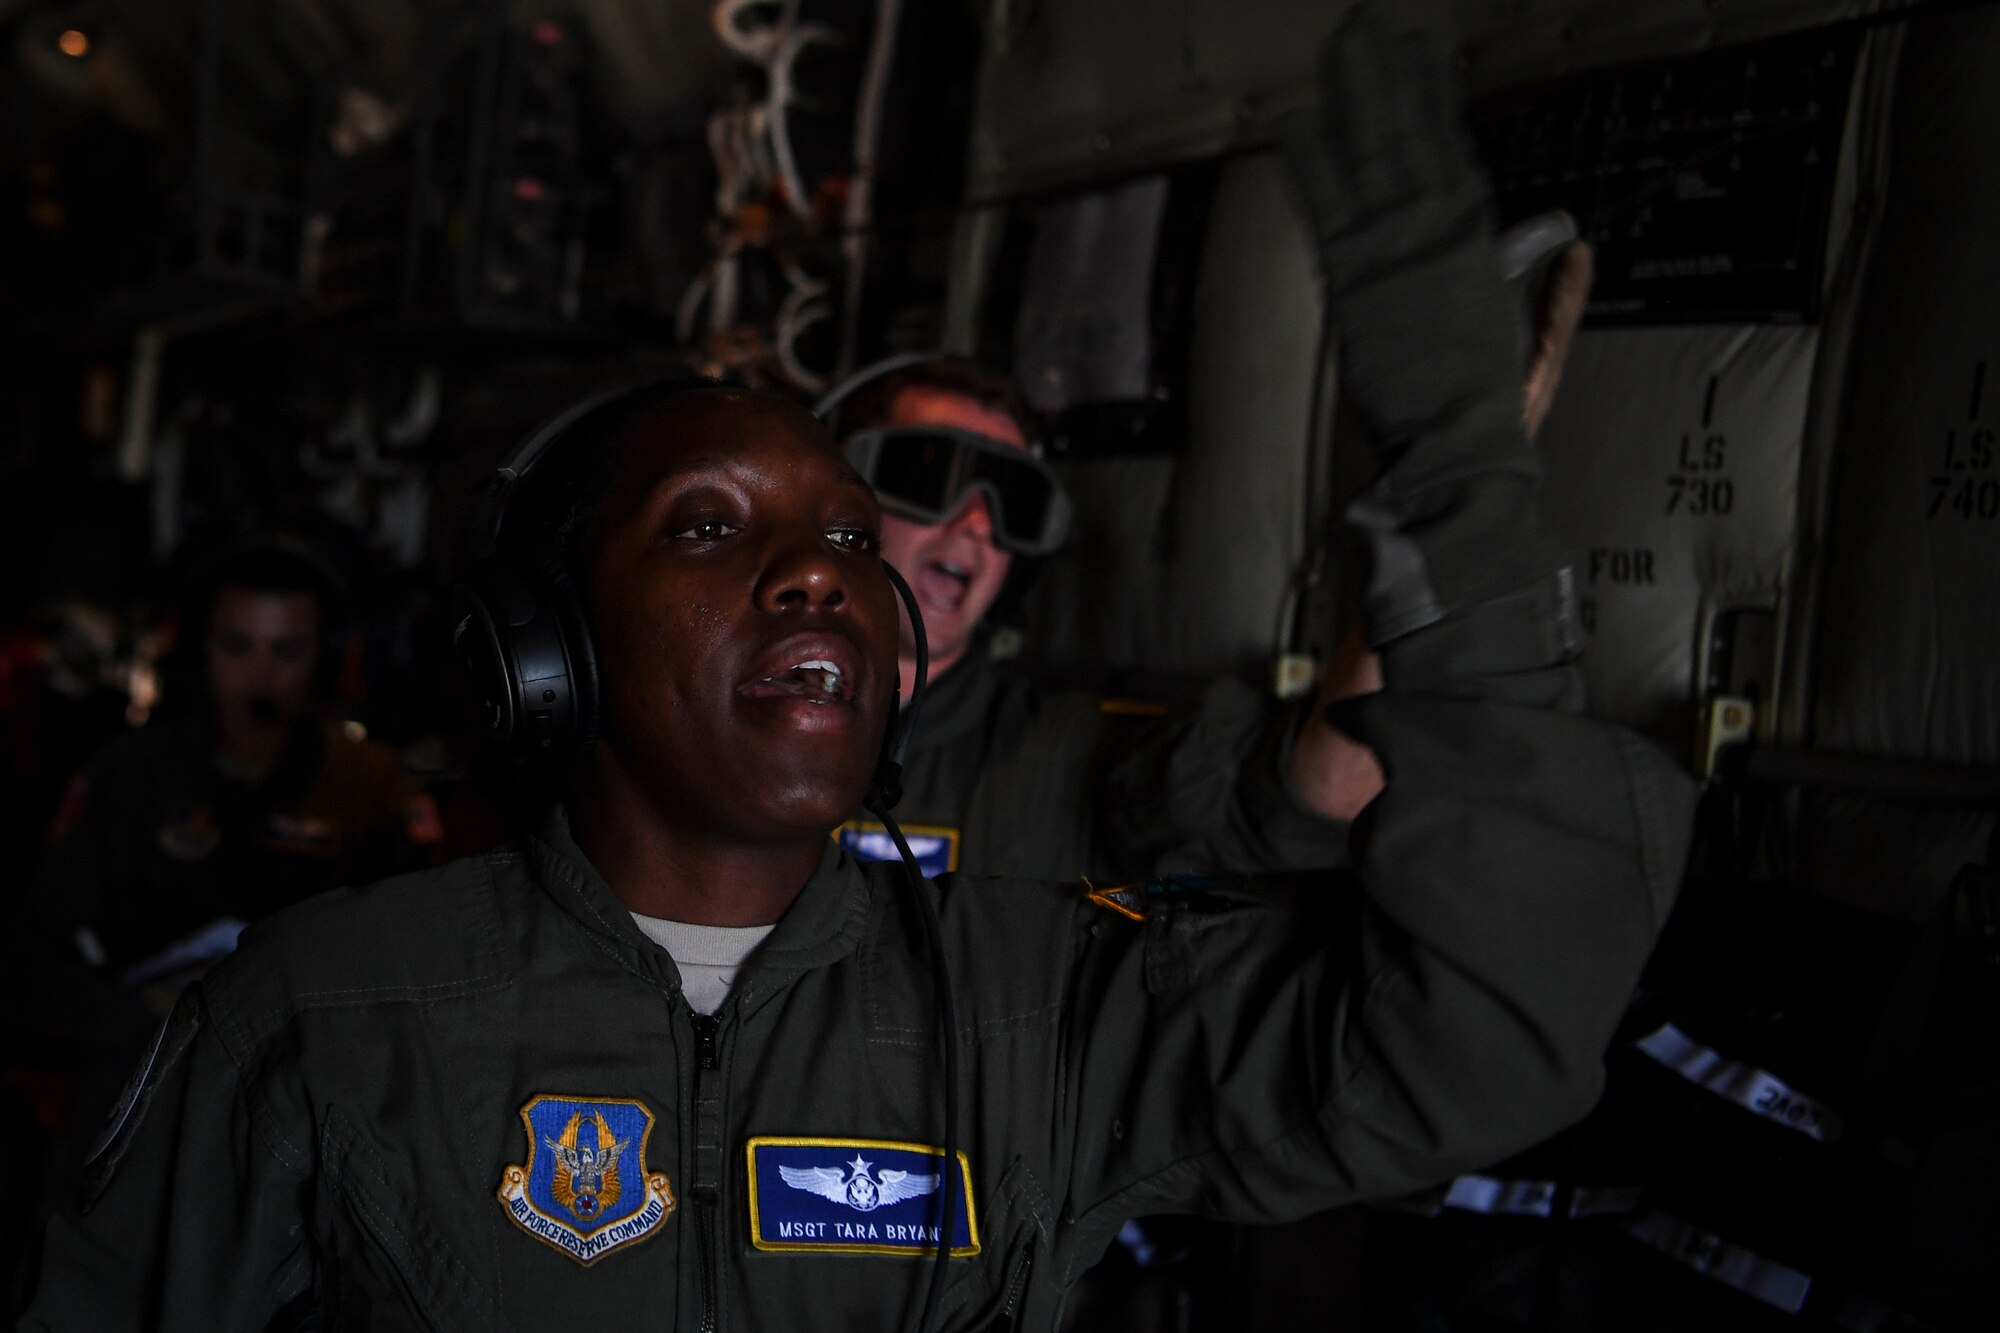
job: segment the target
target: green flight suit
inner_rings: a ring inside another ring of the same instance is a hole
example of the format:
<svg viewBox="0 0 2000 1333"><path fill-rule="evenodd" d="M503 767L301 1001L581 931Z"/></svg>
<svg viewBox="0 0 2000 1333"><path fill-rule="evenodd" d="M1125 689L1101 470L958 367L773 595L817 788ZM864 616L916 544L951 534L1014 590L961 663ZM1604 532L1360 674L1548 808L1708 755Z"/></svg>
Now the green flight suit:
<svg viewBox="0 0 2000 1333"><path fill-rule="evenodd" d="M910 1326L922 1302L929 1253L772 1252L753 1244L750 1142L770 1136L858 1143L938 1143L943 1096L929 957L897 867L854 862L835 847L743 972L712 1026L692 1015L671 958L643 935L555 818L540 837L436 871L317 899L263 924L185 997L93 1171L83 1208L52 1223L26 1329L262 1329L274 1318L364 1329L888 1329ZM1693 794L1666 759L1615 726L1562 713L1476 699L1390 693L1354 703L1341 722L1381 756L1390 784L1355 828L1353 867L1299 893L1250 889L1159 899L1136 921L1066 885L942 880L936 888L959 1007L960 1122L979 1250L955 1261L943 1308L947 1328L1051 1327L1066 1289L1131 1215L1172 1210L1277 1222L1358 1197L1402 1192L1534 1142L1583 1113L1598 1095L1602 1051L1676 889ZM637 1235L584 1263L512 1210L523 1166L578 1142L576 1128L534 1143L524 1112L540 1095L592 1100L652 1123L621 1143L624 1194L673 1201Z"/></svg>
<svg viewBox="0 0 2000 1333"><path fill-rule="evenodd" d="M1234 679L1218 680L1187 705L1172 710L1108 698L1092 691L1042 687L990 659L983 635L960 662L932 683L904 768L902 798L893 812L927 871L1042 879L1143 880L1159 874L1218 871L1243 873L1328 868L1347 862L1348 825L1307 810L1289 786L1290 754L1299 715ZM838 830L843 846L864 859L894 860L894 848L870 814L862 813Z"/></svg>

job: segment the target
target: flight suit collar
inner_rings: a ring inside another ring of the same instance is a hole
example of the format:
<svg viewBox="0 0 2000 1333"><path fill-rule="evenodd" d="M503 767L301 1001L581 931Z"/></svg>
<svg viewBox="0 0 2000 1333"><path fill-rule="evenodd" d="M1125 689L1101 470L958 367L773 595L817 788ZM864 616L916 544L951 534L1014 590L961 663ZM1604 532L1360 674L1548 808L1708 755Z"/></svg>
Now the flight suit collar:
<svg viewBox="0 0 2000 1333"><path fill-rule="evenodd" d="M949 746L985 723L991 713L991 702L1000 686L1000 670L990 657L987 635L979 633L957 664L930 682L917 731L910 744L915 753Z"/></svg>
<svg viewBox="0 0 2000 1333"><path fill-rule="evenodd" d="M825 854L798 897L740 973L730 1001L747 1012L762 1005L800 975L853 954L864 936L869 912L871 888L865 871L830 838ZM527 857L538 881L565 910L593 932L623 947L638 967L679 991L679 973L668 953L639 930L631 914L574 841L565 808L554 806L536 835L523 840Z"/></svg>
<svg viewBox="0 0 2000 1333"><path fill-rule="evenodd" d="M745 1016L754 1012L800 976L839 961L856 952L866 933L871 908L872 888L867 872L831 837L819 865L798 898L738 974L731 1000Z"/></svg>

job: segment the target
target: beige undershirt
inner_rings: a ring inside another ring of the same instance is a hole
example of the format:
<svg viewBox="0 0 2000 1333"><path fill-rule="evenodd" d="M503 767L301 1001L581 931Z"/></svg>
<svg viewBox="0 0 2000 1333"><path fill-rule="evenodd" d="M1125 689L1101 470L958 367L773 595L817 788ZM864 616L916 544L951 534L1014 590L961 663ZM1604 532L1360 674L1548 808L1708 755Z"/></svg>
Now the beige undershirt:
<svg viewBox="0 0 2000 1333"><path fill-rule="evenodd" d="M693 924L646 916L635 912L631 915L642 932L671 955L681 976L684 995L695 1012L712 1016L726 999L738 970L774 927L770 925L743 927L723 927Z"/></svg>

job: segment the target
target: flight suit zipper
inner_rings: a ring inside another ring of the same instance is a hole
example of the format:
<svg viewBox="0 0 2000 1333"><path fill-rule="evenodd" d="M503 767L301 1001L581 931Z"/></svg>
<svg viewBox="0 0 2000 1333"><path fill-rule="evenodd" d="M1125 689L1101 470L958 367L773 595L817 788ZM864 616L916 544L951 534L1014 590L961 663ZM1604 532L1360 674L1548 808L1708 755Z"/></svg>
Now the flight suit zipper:
<svg viewBox="0 0 2000 1333"><path fill-rule="evenodd" d="M719 1065L719 1020L712 1015L692 1013L692 1022L697 1041L697 1058L701 1070L716 1070Z"/></svg>
<svg viewBox="0 0 2000 1333"><path fill-rule="evenodd" d="M695 1157L696 1166L693 1196L702 1287L701 1333L720 1333L717 1300L719 1273L716 1237L716 1215L719 1210L719 1173L712 1166L711 1157L720 1158L716 1146L708 1142L704 1113L713 1080L708 1075L719 1068L720 1022L715 1016L689 1011L696 1044L695 1115L696 1136Z"/></svg>
<svg viewBox="0 0 2000 1333"><path fill-rule="evenodd" d="M1001 1312L1011 1328L1017 1317L1020 1304L1032 1266L1033 1249L1024 1249L1014 1265L1007 1282Z"/></svg>

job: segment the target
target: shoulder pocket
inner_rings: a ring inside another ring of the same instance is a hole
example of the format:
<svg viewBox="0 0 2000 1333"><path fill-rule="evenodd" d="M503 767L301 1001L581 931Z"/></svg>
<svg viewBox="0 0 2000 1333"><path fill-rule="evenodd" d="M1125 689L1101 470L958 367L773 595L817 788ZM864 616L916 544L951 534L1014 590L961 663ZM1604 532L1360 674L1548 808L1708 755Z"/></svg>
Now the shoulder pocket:
<svg viewBox="0 0 2000 1333"><path fill-rule="evenodd" d="M1052 1206L1023 1158L1015 1157L984 1204L982 1223L982 1255L953 1278L941 1305L946 1325L997 1333L1020 1327L1039 1251L1049 1242Z"/></svg>
<svg viewBox="0 0 2000 1333"><path fill-rule="evenodd" d="M365 1240L366 1254L349 1259L377 1267L377 1278L368 1286L397 1292L411 1317L427 1329L445 1330L465 1328L503 1329L509 1326L478 1279L410 1197L378 1153L337 1109L329 1109L321 1139L321 1156L327 1184L344 1205L343 1211Z"/></svg>
<svg viewBox="0 0 2000 1333"><path fill-rule="evenodd" d="M200 1007L194 987L184 991L160 1026L149 1047L86 1156L79 1198L79 1210L87 1213L102 1196L131 1145L138 1128L154 1102L160 1085L192 1046L200 1026Z"/></svg>

